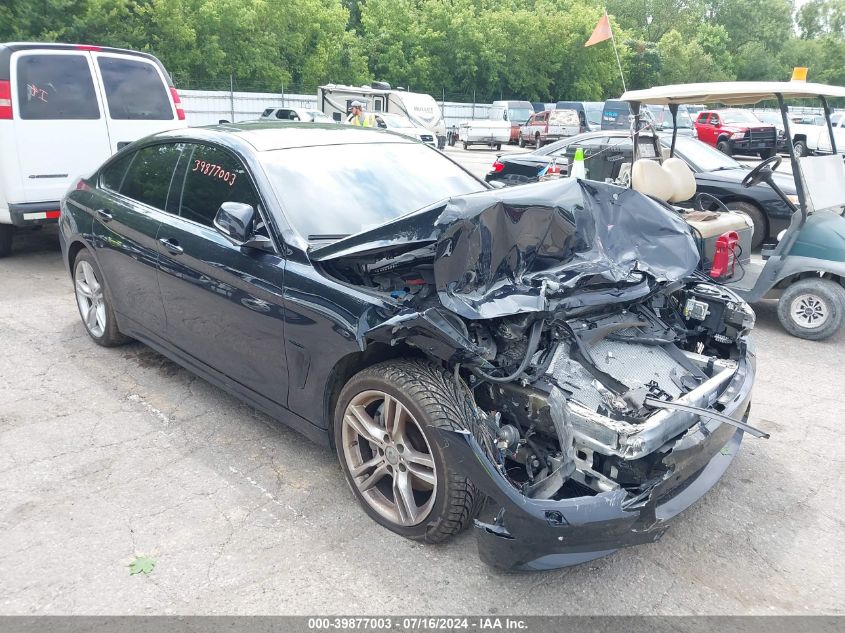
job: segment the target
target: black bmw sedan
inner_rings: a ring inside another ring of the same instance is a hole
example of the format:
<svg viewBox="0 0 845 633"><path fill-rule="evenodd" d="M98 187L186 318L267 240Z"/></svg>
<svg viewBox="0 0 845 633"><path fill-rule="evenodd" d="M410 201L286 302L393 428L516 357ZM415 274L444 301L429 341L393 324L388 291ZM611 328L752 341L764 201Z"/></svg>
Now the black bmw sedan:
<svg viewBox="0 0 845 633"><path fill-rule="evenodd" d="M765 435L747 424L756 362L748 337L755 315L738 296L697 273L698 250L681 217L637 192L608 184L570 179L494 190L434 149L390 132L332 125L255 123L163 132L130 145L75 185L61 203L60 240L84 328L96 344L114 346L135 338L234 395L336 451L342 471L365 512L378 523L408 538L439 543L475 522L481 557L492 565L509 569L540 569L581 563L622 547L658 540L673 518L709 490L728 468L745 433Z"/></svg>
<svg viewBox="0 0 845 633"><path fill-rule="evenodd" d="M773 238L790 224L791 211L767 184L761 183L746 189L740 184L751 168L691 137L677 136L676 155L687 163L695 174L697 191L711 194L721 200L728 208L745 213L754 222L753 248L758 248L766 238ZM499 182L509 185L535 182L543 170L554 163L565 175L569 159L577 146L583 148L588 158L588 177L601 179L616 176L622 163L631 162L633 143L629 133L623 131L604 131L584 134L566 139L529 153L503 155L497 158L485 179L489 182ZM778 186L797 203L794 181L791 175L775 172L774 178ZM667 152L672 138L661 134L661 143ZM652 140L640 138L641 148L652 149ZM596 174L590 173L590 163L596 165ZM589 157L597 153L595 160Z"/></svg>

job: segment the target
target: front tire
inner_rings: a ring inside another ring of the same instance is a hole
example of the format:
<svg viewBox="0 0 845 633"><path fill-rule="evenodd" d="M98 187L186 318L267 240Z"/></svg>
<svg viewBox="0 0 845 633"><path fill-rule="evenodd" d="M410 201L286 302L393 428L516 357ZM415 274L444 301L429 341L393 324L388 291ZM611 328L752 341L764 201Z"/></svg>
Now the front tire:
<svg viewBox="0 0 845 633"><path fill-rule="evenodd" d="M770 158L776 154L776 150L774 149L766 149L768 150L763 150L759 151L759 156L760 156L762 160L766 160Z"/></svg>
<svg viewBox="0 0 845 633"><path fill-rule="evenodd" d="M795 142L793 146L796 157L804 157L810 154L805 141L800 140Z"/></svg>
<svg viewBox="0 0 845 633"><path fill-rule="evenodd" d="M480 508L484 496L468 479L455 470L446 460L433 428L466 429L474 413L466 395L456 384L454 377L429 361L408 359L383 362L363 370L351 378L340 393L334 414L334 436L337 455L347 481L365 512L379 524L407 538L432 543L445 541L468 526Z"/></svg>
<svg viewBox="0 0 845 633"><path fill-rule="evenodd" d="M724 139L717 142L716 149L726 155L731 156L733 155L733 149L729 140Z"/></svg>
<svg viewBox="0 0 845 633"><path fill-rule="evenodd" d="M467 150L469 146L467 142L465 140L462 144L464 150Z"/></svg>
<svg viewBox="0 0 845 633"><path fill-rule="evenodd" d="M526 144L524 138L521 133L518 138L518 146L521 148L525 148Z"/></svg>
<svg viewBox="0 0 845 633"><path fill-rule="evenodd" d="M800 338L817 341L829 338L841 328L845 319L845 288L832 280L819 278L811 278L801 280L789 286L783 293L778 302L778 318L788 333Z"/></svg>
<svg viewBox="0 0 845 633"><path fill-rule="evenodd" d="M757 250L765 240L768 235L768 231L766 219L762 211L756 205L746 202L730 202L725 205L731 210L741 212L750 218L753 224L753 232L751 244L752 250Z"/></svg>
<svg viewBox="0 0 845 633"><path fill-rule="evenodd" d="M540 149L542 146L542 140L540 135L538 133L535 138L535 143L536 149Z"/></svg>
<svg viewBox="0 0 845 633"><path fill-rule="evenodd" d="M0 224L0 258L6 257L11 254L14 231L15 231L14 225Z"/></svg>
<svg viewBox="0 0 845 633"><path fill-rule="evenodd" d="M84 327L91 338L98 344L105 347L111 347L123 344L131 340L118 330L116 320L103 284L103 275L92 255L84 250L79 253L74 262L73 279L77 304Z"/></svg>

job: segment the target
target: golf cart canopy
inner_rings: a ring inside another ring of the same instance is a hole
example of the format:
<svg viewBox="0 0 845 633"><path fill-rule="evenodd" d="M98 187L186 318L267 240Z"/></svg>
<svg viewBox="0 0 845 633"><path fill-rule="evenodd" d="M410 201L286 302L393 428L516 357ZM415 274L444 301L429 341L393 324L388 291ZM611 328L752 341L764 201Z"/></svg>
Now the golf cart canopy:
<svg viewBox="0 0 845 633"><path fill-rule="evenodd" d="M845 97L845 87L833 86L824 84L800 82L751 82L715 82L669 85L640 90L627 91L622 95L621 100L651 105L691 104L700 103L719 103L727 105L755 104L763 101L777 99L777 95L781 95L784 99L796 98Z"/></svg>

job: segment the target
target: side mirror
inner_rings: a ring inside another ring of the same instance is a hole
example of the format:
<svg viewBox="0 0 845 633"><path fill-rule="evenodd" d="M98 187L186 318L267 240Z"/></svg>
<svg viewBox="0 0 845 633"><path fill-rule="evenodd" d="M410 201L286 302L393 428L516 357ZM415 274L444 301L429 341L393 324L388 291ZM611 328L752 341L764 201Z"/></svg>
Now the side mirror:
<svg viewBox="0 0 845 633"><path fill-rule="evenodd" d="M217 212L213 222L216 230L235 244L241 246L250 241L254 233L254 221L255 211L251 205L235 202L223 202Z"/></svg>

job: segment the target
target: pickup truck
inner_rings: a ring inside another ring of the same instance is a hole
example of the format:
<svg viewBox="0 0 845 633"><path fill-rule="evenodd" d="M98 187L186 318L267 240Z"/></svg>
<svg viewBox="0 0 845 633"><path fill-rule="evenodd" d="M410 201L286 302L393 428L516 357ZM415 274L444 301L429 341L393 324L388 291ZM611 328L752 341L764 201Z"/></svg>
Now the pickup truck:
<svg viewBox="0 0 845 633"><path fill-rule="evenodd" d="M539 149L542 145L581 133L586 131L586 120L580 120L578 112L573 109L556 109L539 112L531 116L527 123L520 128L518 142L520 148L532 143Z"/></svg>
<svg viewBox="0 0 845 633"><path fill-rule="evenodd" d="M468 149L469 146L483 144L500 150L502 145L509 143L511 134L511 126L508 121L500 119L487 119L485 120L474 120L464 121L459 124L459 128L458 135L464 149Z"/></svg>
<svg viewBox="0 0 845 633"><path fill-rule="evenodd" d="M777 131L774 126L763 123L751 111L739 109L725 109L723 110L705 110L699 113L694 124L698 139L716 148L727 155L740 154L756 154L765 159L774 155L777 149Z"/></svg>
<svg viewBox="0 0 845 633"><path fill-rule="evenodd" d="M809 123L790 123L790 130L796 155L805 156L815 153L831 153L831 145L828 131L824 117L817 117L819 124ZM831 116L831 123L833 127L834 137L838 153L845 153L845 113L836 113Z"/></svg>

